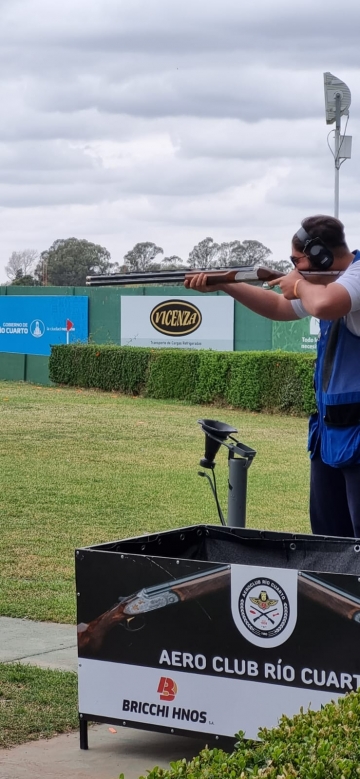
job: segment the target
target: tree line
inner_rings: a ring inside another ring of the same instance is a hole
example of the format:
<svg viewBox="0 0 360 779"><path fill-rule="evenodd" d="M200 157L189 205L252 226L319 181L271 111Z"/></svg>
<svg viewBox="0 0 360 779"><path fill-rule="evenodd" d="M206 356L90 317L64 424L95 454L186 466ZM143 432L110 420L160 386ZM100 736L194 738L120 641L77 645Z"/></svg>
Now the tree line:
<svg viewBox="0 0 360 779"><path fill-rule="evenodd" d="M87 275L106 274L122 272L171 270L195 268L223 268L266 264L284 271L289 270L292 264L288 261L270 261L271 250L256 240L249 240L218 243L208 236L198 243L190 252L186 261L176 255L165 256L162 248L151 242L139 242L123 256L123 263L111 262L110 252L103 246L81 239L72 238L56 240L50 247L39 255L37 251L30 249L12 252L5 269L11 285L32 286L84 286Z"/></svg>

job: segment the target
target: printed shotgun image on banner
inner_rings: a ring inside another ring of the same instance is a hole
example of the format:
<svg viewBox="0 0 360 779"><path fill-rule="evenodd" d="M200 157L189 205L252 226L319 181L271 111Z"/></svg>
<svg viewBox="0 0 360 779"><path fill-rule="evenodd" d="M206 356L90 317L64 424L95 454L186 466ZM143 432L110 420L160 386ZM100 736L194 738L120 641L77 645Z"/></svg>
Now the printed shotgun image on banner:
<svg viewBox="0 0 360 779"><path fill-rule="evenodd" d="M88 622L82 621L78 623L78 644L80 656L166 669L178 669L191 673L209 674L270 683L348 691L357 689L360 669L356 653L349 647L349 664L334 639L334 633L348 630L359 639L360 621L360 596L349 591L349 577L340 575L335 576L280 569L266 569L258 567L214 564L203 570L140 588L123 597ZM313 637L319 635L328 644L325 668L320 650L316 650L317 642L308 643L309 624ZM151 647L143 641L147 632L156 629L151 641ZM226 653L221 642L221 632L226 624ZM281 645L282 660L273 650ZM203 624L201 632L195 629L200 619Z"/></svg>
<svg viewBox="0 0 360 779"><path fill-rule="evenodd" d="M99 648L107 633L114 625L124 623L129 626L134 618L147 612L163 608L170 605L198 598L205 594L209 594L228 585L230 580L230 565L224 565L214 569L156 586L145 588L127 597L121 599L120 602L89 624L78 624L78 640L79 650L89 647L95 650Z"/></svg>

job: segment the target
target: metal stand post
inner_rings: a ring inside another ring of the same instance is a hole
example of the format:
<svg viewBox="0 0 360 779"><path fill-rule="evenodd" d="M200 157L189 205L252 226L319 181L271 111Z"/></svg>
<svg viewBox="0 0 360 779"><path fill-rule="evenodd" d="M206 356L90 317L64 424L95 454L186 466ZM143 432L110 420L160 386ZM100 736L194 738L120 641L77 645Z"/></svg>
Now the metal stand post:
<svg viewBox="0 0 360 779"><path fill-rule="evenodd" d="M246 524L246 506L247 484L247 473L251 460L242 458L234 457L234 452L230 451L228 460L229 470L228 493L228 504L227 525L233 527L238 527L243 528Z"/></svg>
<svg viewBox="0 0 360 779"><path fill-rule="evenodd" d="M339 93L335 95L336 105L335 144L334 154L335 168L335 186L334 209L334 214L335 218L339 218L339 181L340 161L339 157L340 143L341 119L341 96Z"/></svg>
<svg viewBox="0 0 360 779"><path fill-rule="evenodd" d="M80 732L80 749L84 750L88 750L88 721L84 719L83 719L80 714L79 718Z"/></svg>

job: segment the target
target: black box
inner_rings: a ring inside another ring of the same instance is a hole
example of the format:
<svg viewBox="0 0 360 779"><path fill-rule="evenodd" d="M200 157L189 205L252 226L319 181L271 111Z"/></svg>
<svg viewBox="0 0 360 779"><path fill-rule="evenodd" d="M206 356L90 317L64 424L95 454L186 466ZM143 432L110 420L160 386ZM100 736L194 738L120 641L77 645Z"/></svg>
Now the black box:
<svg viewBox="0 0 360 779"><path fill-rule="evenodd" d="M275 727L281 714L293 715L302 707L316 709L360 685L360 543L356 540L203 525L198 525L76 550L76 576L78 599L79 707L81 721L94 720L173 733L207 736L205 740L230 739L241 729L248 738L256 738L259 727ZM86 725L81 735L85 746Z"/></svg>

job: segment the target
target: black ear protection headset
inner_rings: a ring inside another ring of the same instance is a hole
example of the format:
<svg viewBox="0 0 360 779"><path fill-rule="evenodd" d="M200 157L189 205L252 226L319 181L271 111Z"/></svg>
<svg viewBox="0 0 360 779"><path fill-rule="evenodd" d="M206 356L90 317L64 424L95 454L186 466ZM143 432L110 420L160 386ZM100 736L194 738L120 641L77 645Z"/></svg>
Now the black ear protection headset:
<svg viewBox="0 0 360 779"><path fill-rule="evenodd" d="M328 249L323 241L319 237L311 238L310 236L302 226L296 233L297 238L304 244L303 248L303 252L308 258L313 267L319 270L326 270L332 266L334 260L333 253Z"/></svg>

